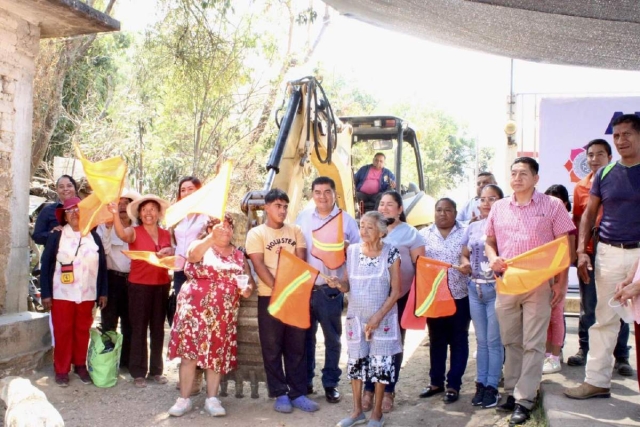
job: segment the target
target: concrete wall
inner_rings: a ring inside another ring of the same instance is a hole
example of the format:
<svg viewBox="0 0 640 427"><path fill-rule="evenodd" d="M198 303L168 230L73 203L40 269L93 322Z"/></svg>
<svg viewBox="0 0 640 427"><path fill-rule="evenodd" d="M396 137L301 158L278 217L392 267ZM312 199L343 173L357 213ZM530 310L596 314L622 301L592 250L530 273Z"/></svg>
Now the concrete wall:
<svg viewBox="0 0 640 427"><path fill-rule="evenodd" d="M35 72L35 60L39 47L40 31L38 27L0 8L0 315L25 311L29 269L28 228L28 204L30 157L31 153L33 80Z"/></svg>

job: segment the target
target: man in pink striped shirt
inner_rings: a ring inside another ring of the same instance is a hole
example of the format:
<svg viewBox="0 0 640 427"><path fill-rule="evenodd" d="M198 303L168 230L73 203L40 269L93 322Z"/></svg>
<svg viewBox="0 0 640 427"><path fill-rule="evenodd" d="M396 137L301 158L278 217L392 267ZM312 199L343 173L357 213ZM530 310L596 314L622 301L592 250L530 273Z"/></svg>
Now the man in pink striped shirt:
<svg viewBox="0 0 640 427"><path fill-rule="evenodd" d="M505 382L505 392L509 395L506 402L498 407L499 411L513 412L509 425L523 424L530 416L530 412L534 404L542 374L548 325L552 307L562 300L566 292L568 274L566 269L549 284L545 283L522 295L497 295L496 310L506 357L504 372ZM485 248L492 269L497 273L503 273L507 267L506 260L542 245L566 234L576 228L560 200L537 192L535 186L539 179L539 165L533 158L521 157L515 160L511 167L511 187L514 192L512 196L495 202L488 217L485 231L487 238Z"/></svg>

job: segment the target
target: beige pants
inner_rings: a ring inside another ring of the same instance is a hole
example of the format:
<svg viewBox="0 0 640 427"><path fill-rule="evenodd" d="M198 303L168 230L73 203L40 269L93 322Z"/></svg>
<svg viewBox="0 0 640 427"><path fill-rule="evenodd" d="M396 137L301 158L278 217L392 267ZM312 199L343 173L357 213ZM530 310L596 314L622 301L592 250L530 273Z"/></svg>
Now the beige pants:
<svg viewBox="0 0 640 427"><path fill-rule="evenodd" d="M616 285L625 279L627 275L640 255L640 249L623 249L605 244L598 243L595 264L595 276L597 296L596 317L596 322L589 330L589 337L590 349L587 360L585 382L597 387L610 388L613 366L615 361L613 353L620 327L620 318L608 304L610 299L614 296Z"/></svg>
<svg viewBox="0 0 640 427"><path fill-rule="evenodd" d="M544 360L547 331L551 313L551 290L549 284L544 284L534 290L523 295L504 295L498 294L496 301L496 313L500 327L500 333L505 350L504 383L505 392L515 397L517 403L529 409L533 407L541 379Z"/></svg>

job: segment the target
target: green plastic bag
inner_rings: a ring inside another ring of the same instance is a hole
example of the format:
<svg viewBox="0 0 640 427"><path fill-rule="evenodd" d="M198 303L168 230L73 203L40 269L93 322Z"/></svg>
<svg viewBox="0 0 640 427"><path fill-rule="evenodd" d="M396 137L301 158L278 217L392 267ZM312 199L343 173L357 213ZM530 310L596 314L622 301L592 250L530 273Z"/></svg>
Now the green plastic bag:
<svg viewBox="0 0 640 427"><path fill-rule="evenodd" d="M109 331L102 333L95 329L90 329L90 335L91 339L88 352L87 361L88 370L91 378L95 386L103 388L113 387L117 382L122 345L123 340L123 336L115 331Z"/></svg>

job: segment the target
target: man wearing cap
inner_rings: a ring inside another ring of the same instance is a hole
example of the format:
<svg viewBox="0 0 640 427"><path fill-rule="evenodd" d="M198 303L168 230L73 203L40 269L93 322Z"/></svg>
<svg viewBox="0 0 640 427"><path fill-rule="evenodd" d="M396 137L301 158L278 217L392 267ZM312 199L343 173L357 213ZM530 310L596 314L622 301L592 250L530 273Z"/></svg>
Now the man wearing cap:
<svg viewBox="0 0 640 427"><path fill-rule="evenodd" d="M586 208L581 220L578 249L578 273L585 283L590 283L589 270L595 267L595 283L597 295L596 322L589 330L589 341L595 345L590 348L587 360L585 381L577 387L565 389L564 393L567 397L575 399L586 399L596 397L609 397L614 360L613 351L616 344L620 323L620 317L608 303L615 294L616 286L627 279L628 274L640 255L640 217L637 210L640 205L640 117L633 114L625 114L612 121L614 144L620 156L620 160L601 169L595 174ZM595 223L601 205L602 217L599 228L599 240L596 247L595 265L591 266L591 261L586 250L592 228Z"/></svg>
<svg viewBox="0 0 640 427"><path fill-rule="evenodd" d="M107 261L108 275L108 296L109 304L101 311L102 331L115 331L120 321L120 327L123 337L123 341L120 362L120 367L128 367L129 356L131 343L131 328L128 311L128 279L131 262L129 258L122 253L123 250L129 250L129 245L118 237L113 229L113 220L98 226L96 230L102 241ZM125 228L131 226L131 220L127 213L127 206L132 202L139 199L140 195L136 191L125 189L119 199L118 206L119 217Z"/></svg>
<svg viewBox="0 0 640 427"><path fill-rule="evenodd" d="M324 366L322 370L322 382L325 392L325 398L330 403L339 403L341 396L337 389L341 373L339 362L341 351L341 340L342 329L341 316L343 308L343 293L338 289L330 288L322 277L318 276L311 296L311 327L306 331L307 393L313 393L313 378L315 374L315 359L316 335L319 323L324 334L325 356ZM318 229L335 217L341 214L345 241L356 243L360 241L359 230L356 221L345 212L341 211L335 203L335 182L329 177L321 176L314 180L311 187L315 206L305 210L299 214L295 223L301 227L306 243L306 259L309 264L326 276L342 277L345 270L344 266L334 269L327 268L321 260L312 255L313 243L313 231Z"/></svg>

